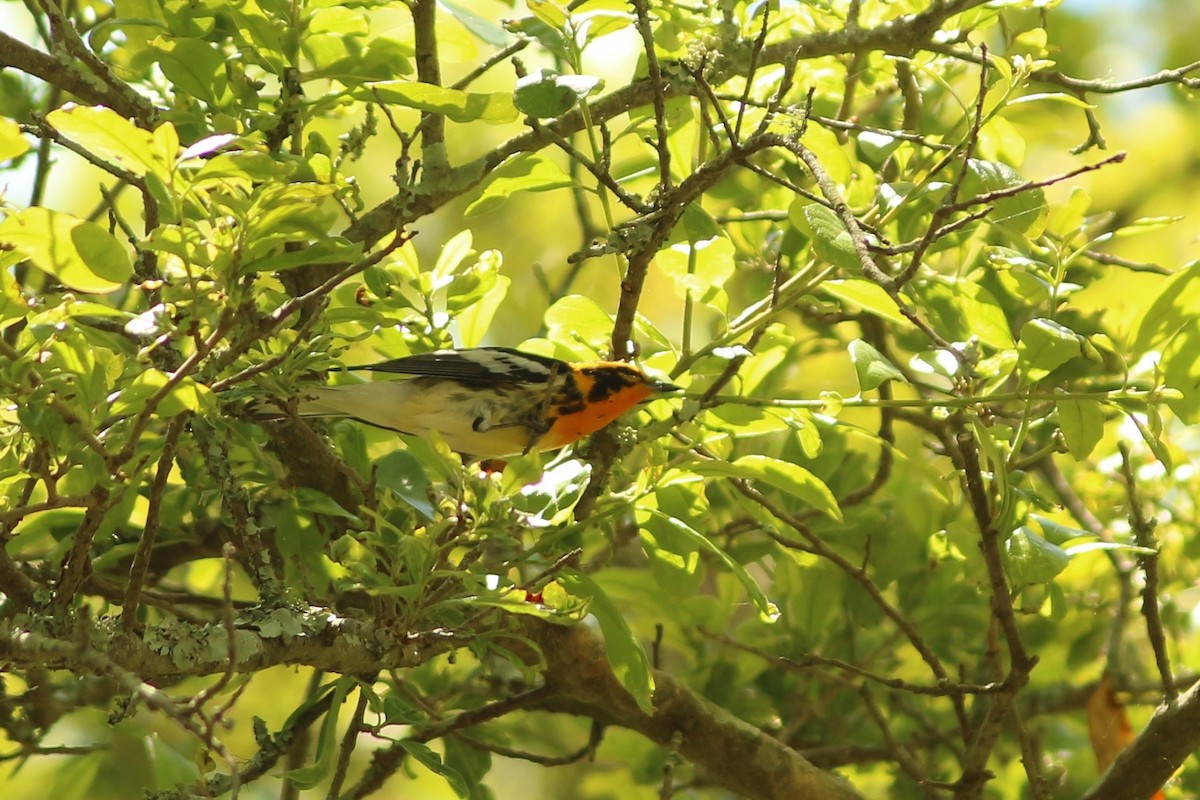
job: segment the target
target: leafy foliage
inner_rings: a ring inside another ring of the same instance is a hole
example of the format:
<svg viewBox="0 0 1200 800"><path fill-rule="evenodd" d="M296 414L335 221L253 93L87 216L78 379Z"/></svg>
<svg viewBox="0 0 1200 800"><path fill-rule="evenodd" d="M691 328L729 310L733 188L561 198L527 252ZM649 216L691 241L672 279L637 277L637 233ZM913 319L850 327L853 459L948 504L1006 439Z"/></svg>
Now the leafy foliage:
<svg viewBox="0 0 1200 800"><path fill-rule="evenodd" d="M1153 728L1131 735L1121 702L1195 704L1193 607L1200 382L1199 267L1162 248L1186 223L1145 212L1138 187L1114 196L1108 178L1146 169L1153 149L1104 154L1103 97L1152 85L1188 97L1196 64L1125 84L1080 78L1063 42L1087 24L1044 2L535 2L490 13L460 2L37 2L26 7L44 50L1 33L0 156L9 175L0 219L0 593L0 724L14 787L51 775L57 796L234 796L251 784L363 798L389 785L476 799L505 796L490 770L498 758L577 767L552 791L581 799L656 790L661 797L1148 796L1200 741L1167 752ZM523 456L490 473L465 463L440 440L288 417L290 399L364 361L486 342L577 361L628 357L686 387L561 454ZM1098 743L1108 775L1097 777L1083 712L1089 697L1104 697L1144 770ZM1200 792L1200 776L1186 766L1174 780L1179 792Z"/></svg>

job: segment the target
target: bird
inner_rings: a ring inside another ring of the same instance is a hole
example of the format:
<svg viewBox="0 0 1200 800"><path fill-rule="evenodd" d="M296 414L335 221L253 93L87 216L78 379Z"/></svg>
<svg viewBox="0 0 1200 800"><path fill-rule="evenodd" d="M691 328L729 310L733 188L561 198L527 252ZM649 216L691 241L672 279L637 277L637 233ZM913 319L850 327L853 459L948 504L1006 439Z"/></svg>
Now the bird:
<svg viewBox="0 0 1200 800"><path fill-rule="evenodd" d="M405 434L421 436L435 430L452 450L477 461L500 459L530 452L556 450L597 431L640 404L683 389L678 386L652 377L630 363L603 360L572 362L503 347L482 347L434 351L346 369L406 375L411 378L305 389L295 409L299 417L342 417Z"/></svg>

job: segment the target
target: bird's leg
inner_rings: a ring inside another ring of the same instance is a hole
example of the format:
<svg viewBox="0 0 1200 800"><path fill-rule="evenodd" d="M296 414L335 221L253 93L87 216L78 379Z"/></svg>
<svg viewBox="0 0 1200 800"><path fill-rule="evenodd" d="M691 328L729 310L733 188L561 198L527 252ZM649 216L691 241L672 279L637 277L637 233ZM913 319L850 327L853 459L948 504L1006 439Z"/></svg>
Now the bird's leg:
<svg viewBox="0 0 1200 800"><path fill-rule="evenodd" d="M529 430L529 439L526 446L522 452L522 456L528 454L537 442L551 427L551 423L547 421L547 416L557 390L556 382L560 368L560 364L556 363L551 367L547 382L545 394L534 418L530 421Z"/></svg>

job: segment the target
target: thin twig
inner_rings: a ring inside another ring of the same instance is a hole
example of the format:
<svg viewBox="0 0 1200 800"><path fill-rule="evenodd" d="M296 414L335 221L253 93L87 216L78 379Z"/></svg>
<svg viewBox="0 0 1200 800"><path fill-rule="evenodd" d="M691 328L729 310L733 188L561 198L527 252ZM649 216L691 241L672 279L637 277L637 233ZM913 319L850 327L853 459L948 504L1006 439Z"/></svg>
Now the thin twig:
<svg viewBox="0 0 1200 800"><path fill-rule="evenodd" d="M671 165L671 157L668 138L664 80L657 57L650 21L648 0L631 0L636 16L636 27L642 39L647 65L649 78L653 93L653 103L656 131L656 147L658 155L659 180L658 185L659 193L664 193L672 186Z"/></svg>
<svg viewBox="0 0 1200 800"><path fill-rule="evenodd" d="M349 767L351 758L355 750L369 700L368 693L360 689L358 693L358 699L353 713L345 731L339 750L338 758L327 794L328 800L339 800Z"/></svg>
<svg viewBox="0 0 1200 800"><path fill-rule="evenodd" d="M186 424L189 414L180 414L173 419L167 429L155 476L151 484L145 523L130 570L125 592L121 621L126 630L135 629L141 592L148 569L153 548L161 523L161 509L166 486L172 469L178 440Z"/></svg>
<svg viewBox="0 0 1200 800"><path fill-rule="evenodd" d="M1135 534L1138 546L1152 550L1154 554L1140 554L1139 560L1144 576L1141 611L1146 621L1147 632L1163 684L1164 694L1169 702L1180 694L1173 678L1169 654L1159 608L1158 593L1159 576L1158 571L1159 558L1153 520L1145 517L1137 496L1137 485L1128 445L1120 441L1118 448L1121 455L1122 470L1130 511L1131 526Z"/></svg>
<svg viewBox="0 0 1200 800"><path fill-rule="evenodd" d="M959 695L994 694L1005 690L1003 683L974 684L950 681L935 685L919 684L878 674L865 668L840 659L808 653L796 657L775 655L764 650L735 640L727 636L700 628L700 633L709 638L748 653L755 655L776 665L800 671L816 666L833 668L865 679L896 691L923 696L948 697Z"/></svg>

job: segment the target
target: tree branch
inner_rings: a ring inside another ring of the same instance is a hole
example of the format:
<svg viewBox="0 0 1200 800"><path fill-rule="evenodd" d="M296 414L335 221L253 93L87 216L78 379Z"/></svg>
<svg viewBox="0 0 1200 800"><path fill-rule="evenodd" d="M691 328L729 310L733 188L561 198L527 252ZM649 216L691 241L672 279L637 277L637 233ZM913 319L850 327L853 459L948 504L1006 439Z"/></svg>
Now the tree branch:
<svg viewBox="0 0 1200 800"><path fill-rule="evenodd" d="M703 770L708 780L751 800L848 800L861 797L849 784L832 774L818 769L794 750L691 691L666 672L654 671L653 714L643 712L613 674L600 638L581 626L566 627L528 620L523 630L544 653L547 699L538 704L544 709L586 716L604 724L629 728L665 747L678 746L678 753Z"/></svg>
<svg viewBox="0 0 1200 800"><path fill-rule="evenodd" d="M1083 796L1082 800L1146 800L1163 786L1200 744L1200 683L1196 683L1189 691L1172 701L1160 706L1146 727L1129 746L1124 749L1100 780Z"/></svg>
<svg viewBox="0 0 1200 800"><path fill-rule="evenodd" d="M66 92L91 105L104 105L131 119L140 127L148 129L152 127L156 114L155 109L145 98L133 91L123 92L116 91L102 80L72 64L30 46L0 31L0 68L12 68L38 78Z"/></svg>

